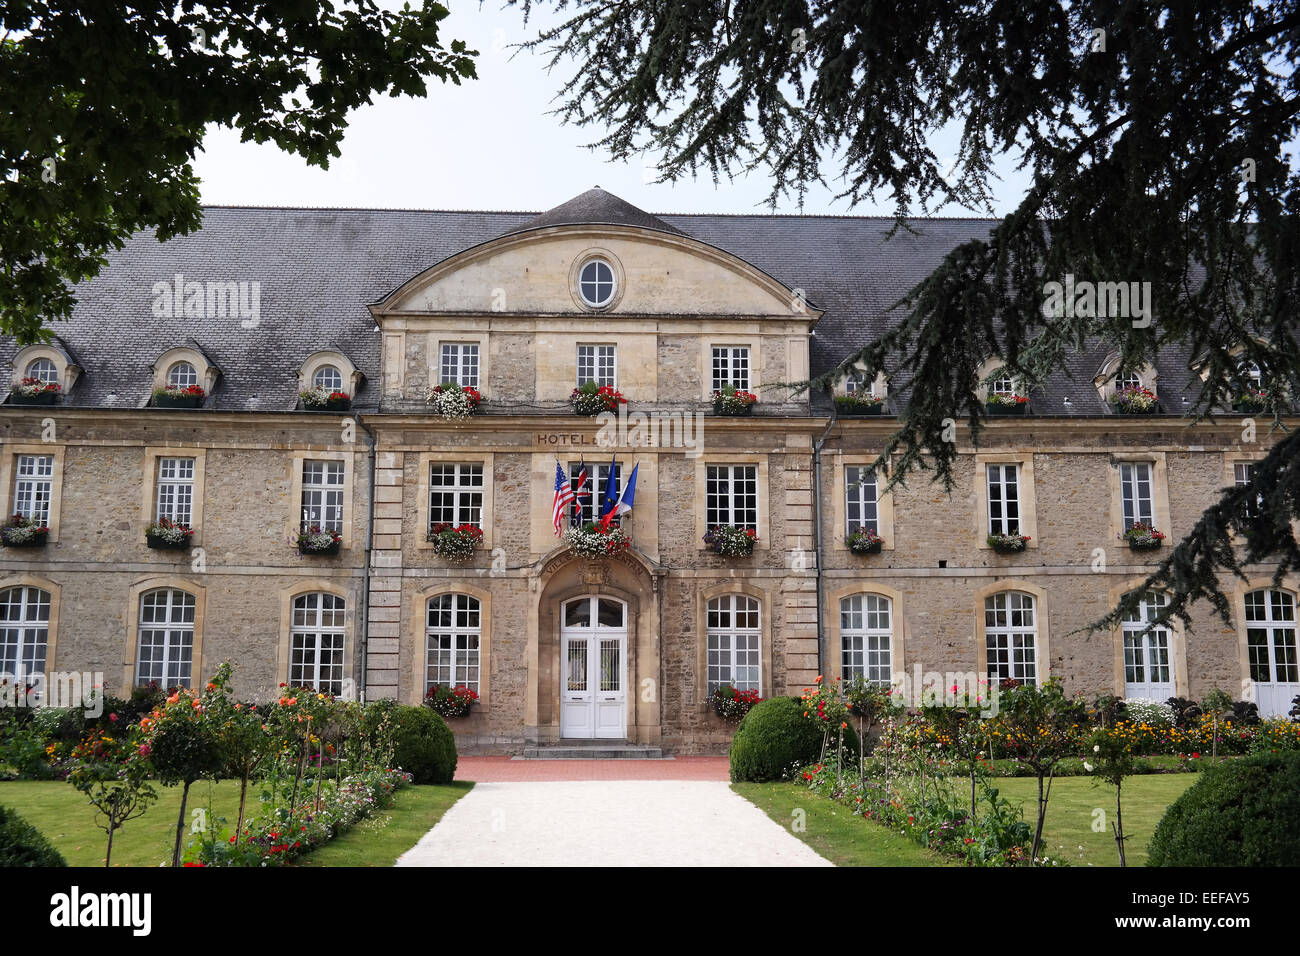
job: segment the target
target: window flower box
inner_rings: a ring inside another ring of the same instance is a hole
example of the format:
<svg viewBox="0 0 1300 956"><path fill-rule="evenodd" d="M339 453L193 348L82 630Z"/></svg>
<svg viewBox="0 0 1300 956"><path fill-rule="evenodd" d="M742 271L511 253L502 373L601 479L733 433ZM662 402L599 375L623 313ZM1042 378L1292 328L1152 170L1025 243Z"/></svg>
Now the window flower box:
<svg viewBox="0 0 1300 956"><path fill-rule="evenodd" d="M728 557L740 557L752 554L757 541L756 530L727 525L712 529L704 535L703 540L711 546L715 553Z"/></svg>
<svg viewBox="0 0 1300 956"><path fill-rule="evenodd" d="M873 530L863 526L849 534L844 541L852 553L859 555L879 554L883 546L883 538Z"/></svg>
<svg viewBox="0 0 1300 956"><path fill-rule="evenodd" d="M1129 386L1117 392L1112 399L1118 414L1138 415L1153 414L1158 408L1158 398L1155 393L1145 387L1135 386Z"/></svg>
<svg viewBox="0 0 1300 956"><path fill-rule="evenodd" d="M162 388L155 389L152 394L153 406L158 407L185 408L197 408L202 405L206 397L206 392L201 386L194 385L183 388L169 385Z"/></svg>
<svg viewBox="0 0 1300 956"><path fill-rule="evenodd" d="M9 398L10 405L54 405L61 392L61 386L57 383L48 383L39 378L30 377L22 379L20 383L11 390Z"/></svg>
<svg viewBox="0 0 1300 956"><path fill-rule="evenodd" d="M572 553L585 558L596 560L614 556L627 550L632 545L631 537L620 526L611 525L606 529L596 522L587 522L579 526L571 527L564 533L564 540Z"/></svg>
<svg viewBox="0 0 1300 956"><path fill-rule="evenodd" d="M754 408L758 401L758 397L753 393L727 385L722 390L713 392L713 411L714 415L735 417L752 415Z"/></svg>
<svg viewBox="0 0 1300 956"><path fill-rule="evenodd" d="M1272 395L1261 389L1250 389L1237 395L1233 400L1232 407L1237 412L1249 414L1272 411L1276 403Z"/></svg>
<svg viewBox="0 0 1300 956"><path fill-rule="evenodd" d="M300 554L314 556L334 556L340 553L342 537L339 531L329 528L323 528L317 525L313 525L300 530L297 541L297 546Z"/></svg>
<svg viewBox="0 0 1300 956"><path fill-rule="evenodd" d="M435 409L444 420L449 421L463 420L476 413L482 400L480 392L473 387L463 386L453 382L439 384L430 388L426 396L426 402Z"/></svg>
<svg viewBox="0 0 1300 956"><path fill-rule="evenodd" d="M304 410L330 411L345 411L351 408L351 396L341 391L331 391L319 386L316 386L300 392L300 402Z"/></svg>
<svg viewBox="0 0 1300 956"><path fill-rule="evenodd" d="M1030 537L1015 533L1007 534L990 533L986 538L987 544L998 554L1011 554L1023 552L1026 548Z"/></svg>
<svg viewBox="0 0 1300 956"><path fill-rule="evenodd" d="M472 689L460 684L453 688L434 684L425 695L424 704L446 719L456 719L468 716L472 707L479 700L479 695Z"/></svg>
<svg viewBox="0 0 1300 956"><path fill-rule="evenodd" d="M433 524L427 535L427 540L433 543L436 554L455 562L462 562L470 560L483 537L483 529L467 523L454 526L446 521Z"/></svg>
<svg viewBox="0 0 1300 956"><path fill-rule="evenodd" d="M884 413L885 399L865 394L854 394L836 396L834 400L838 414L842 417L880 416Z"/></svg>
<svg viewBox="0 0 1300 956"><path fill-rule="evenodd" d="M1162 546L1165 535L1149 525L1142 523L1136 523L1124 534L1124 538L1132 550L1153 550Z"/></svg>
<svg viewBox="0 0 1300 956"><path fill-rule="evenodd" d="M1030 400L1028 396L1016 394L991 393L986 400L985 405L986 413L991 416L1002 416L1021 415L1025 414Z"/></svg>
<svg viewBox="0 0 1300 956"><path fill-rule="evenodd" d="M174 522L167 518L162 518L148 526L146 530L146 542L149 549L164 550L185 550L190 547L194 530L185 524Z"/></svg>
<svg viewBox="0 0 1300 956"><path fill-rule="evenodd" d="M627 403L622 393L610 386L598 385L591 380L574 389L570 396L569 400L575 414L581 416L592 416L605 412L616 412L620 406Z"/></svg>
<svg viewBox="0 0 1300 956"><path fill-rule="evenodd" d="M15 514L0 528L0 544L6 547L43 547L47 545L49 529L46 524L35 519Z"/></svg>
<svg viewBox="0 0 1300 956"><path fill-rule="evenodd" d="M739 690L732 686L723 684L716 689L712 697L712 706L717 715L728 722L737 723L746 715L753 706L763 700L759 695L757 690Z"/></svg>

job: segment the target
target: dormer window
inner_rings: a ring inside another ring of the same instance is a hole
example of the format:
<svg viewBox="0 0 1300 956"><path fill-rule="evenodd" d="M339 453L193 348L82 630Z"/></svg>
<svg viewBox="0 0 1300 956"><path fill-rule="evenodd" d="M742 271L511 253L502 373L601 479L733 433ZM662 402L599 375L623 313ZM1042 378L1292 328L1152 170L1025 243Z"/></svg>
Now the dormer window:
<svg viewBox="0 0 1300 956"><path fill-rule="evenodd" d="M312 386L331 392L343 391L343 377L337 366L326 364L317 368L312 377Z"/></svg>
<svg viewBox="0 0 1300 956"><path fill-rule="evenodd" d="M28 365L24 377L38 380L45 384L59 384L59 370L53 361L47 358L39 358Z"/></svg>
<svg viewBox="0 0 1300 956"><path fill-rule="evenodd" d="M1258 364L1252 361L1243 361L1238 366L1238 372L1251 383L1251 387L1257 390L1262 389L1262 373Z"/></svg>
<svg viewBox="0 0 1300 956"><path fill-rule="evenodd" d="M584 303L593 308L604 308L613 300L616 288L615 273L610 263L602 258L592 258L584 263L579 274L578 285L579 293Z"/></svg>
<svg viewBox="0 0 1300 956"><path fill-rule="evenodd" d="M1009 397L1017 394L1016 382L1014 378L1008 374L1003 374L989 383L989 394Z"/></svg>
<svg viewBox="0 0 1300 956"><path fill-rule="evenodd" d="M198 384L198 375L194 365L188 362L177 362L170 367L167 374L167 386L182 389Z"/></svg>
<svg viewBox="0 0 1300 956"><path fill-rule="evenodd" d="M1145 387L1141 377L1136 371L1120 372L1114 377L1114 386L1117 393L1129 389L1140 389Z"/></svg>

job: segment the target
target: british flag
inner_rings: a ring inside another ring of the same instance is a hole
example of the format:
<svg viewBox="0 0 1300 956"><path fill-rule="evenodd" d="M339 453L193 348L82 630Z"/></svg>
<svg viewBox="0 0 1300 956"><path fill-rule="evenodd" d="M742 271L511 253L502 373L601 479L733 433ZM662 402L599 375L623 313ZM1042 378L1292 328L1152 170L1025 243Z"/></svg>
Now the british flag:
<svg viewBox="0 0 1300 956"><path fill-rule="evenodd" d="M556 466L555 497L553 503L553 525L557 536L563 536L562 525L565 511L575 497L569 479L562 466L557 459Z"/></svg>

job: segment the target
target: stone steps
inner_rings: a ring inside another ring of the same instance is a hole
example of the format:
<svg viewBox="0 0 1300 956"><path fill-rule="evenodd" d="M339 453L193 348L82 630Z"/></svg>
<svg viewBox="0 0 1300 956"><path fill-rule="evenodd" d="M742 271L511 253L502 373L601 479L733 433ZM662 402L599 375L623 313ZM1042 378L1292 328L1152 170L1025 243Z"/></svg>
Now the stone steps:
<svg viewBox="0 0 1300 956"><path fill-rule="evenodd" d="M664 756L660 747L647 745L632 744L624 740L573 740L547 744L526 746L520 755L513 758L517 760L574 759L637 759L648 760L673 759Z"/></svg>

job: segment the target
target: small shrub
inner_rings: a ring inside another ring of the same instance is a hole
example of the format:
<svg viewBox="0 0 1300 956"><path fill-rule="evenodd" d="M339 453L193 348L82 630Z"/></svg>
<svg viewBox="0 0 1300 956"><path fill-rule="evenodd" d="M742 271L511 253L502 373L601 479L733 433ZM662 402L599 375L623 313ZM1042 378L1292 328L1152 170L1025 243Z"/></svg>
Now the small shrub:
<svg viewBox="0 0 1300 956"><path fill-rule="evenodd" d="M1199 719L1203 712L1201 707L1194 701L1185 698L1173 697L1166 701L1167 705L1172 709L1176 726L1180 729L1185 730L1199 726Z"/></svg>
<svg viewBox="0 0 1300 956"><path fill-rule="evenodd" d="M1247 757L1205 768L1195 783L1169 807L1155 831L1149 847L1148 866L1300 866L1300 829L1294 824L1300 817L1300 751Z"/></svg>
<svg viewBox="0 0 1300 956"><path fill-rule="evenodd" d="M1248 701L1237 701L1232 703L1232 719L1237 725L1252 726L1259 724L1260 720L1257 703Z"/></svg>
<svg viewBox="0 0 1300 956"><path fill-rule="evenodd" d="M41 833L12 810L0 805L0 868L15 867L63 867L67 865L65 859Z"/></svg>
<svg viewBox="0 0 1300 956"><path fill-rule="evenodd" d="M457 755L454 736L442 717L429 708L404 706L395 711L394 750L394 762L397 767L411 774L415 784L446 784L452 782L457 764Z"/></svg>
<svg viewBox="0 0 1300 956"><path fill-rule="evenodd" d="M803 716L804 708L798 697L775 697L756 704L740 722L730 749L730 775L733 782L748 781L761 782L783 779L792 769L816 762L821 754L823 733L813 722ZM850 724L845 735L846 758L857 759L859 747L857 735Z"/></svg>

